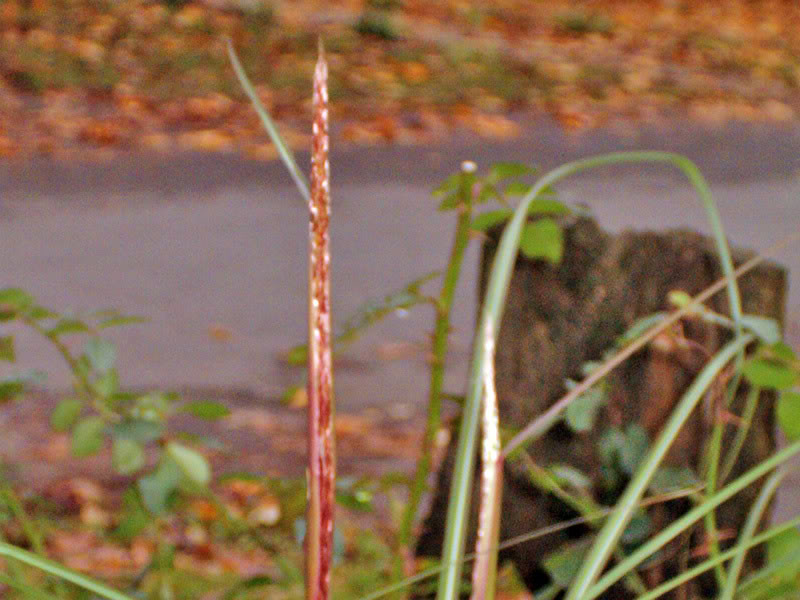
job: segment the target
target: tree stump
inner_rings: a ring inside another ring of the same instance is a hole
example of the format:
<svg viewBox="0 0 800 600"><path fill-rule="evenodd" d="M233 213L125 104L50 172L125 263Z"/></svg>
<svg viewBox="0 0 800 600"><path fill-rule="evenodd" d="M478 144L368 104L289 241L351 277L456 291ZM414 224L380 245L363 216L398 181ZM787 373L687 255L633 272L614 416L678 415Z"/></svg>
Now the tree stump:
<svg viewBox="0 0 800 600"><path fill-rule="evenodd" d="M668 293L679 289L694 296L723 276L713 241L691 231L627 232L615 236L602 231L592 219L582 217L564 223L565 247L560 265L518 258L497 343L496 382L502 424L519 429L538 416L566 392L565 379L582 380L581 367L586 361L597 361L631 325L644 316L669 309ZM682 336L689 344L669 344L669 336L653 342L608 376L609 398L589 432L579 434L560 423L526 450L542 468L555 463L570 465L590 475L595 499L611 505L615 499L600 484L601 466L596 446L606 426L639 423L653 440L680 397L711 355L731 338L731 332L690 317L681 321ZM517 467L506 465L500 540L549 526L577 515L553 495L541 493ZM786 273L779 266L764 263L738 280L744 312L774 318L782 325L785 305ZM539 562L546 554L590 532L585 526L578 526L513 546L501 553L501 560L512 560L529 589L536 590L550 581ZM713 424L712 409L701 401L664 462L674 467L689 467L699 474L703 444ZM775 448L771 394L762 394L748 438L729 480L771 455ZM417 550L419 555L440 555L455 447L455 435L441 469L430 515L426 519ZM702 558L705 533L700 523L689 536L676 538L662 554L662 561L644 577L650 584L657 584ZM736 535L762 482L758 482L724 505L718 513L718 530ZM658 529L688 509L688 500L676 500L647 511ZM482 296L501 230L490 232L483 250L480 286ZM697 580L681 592L692 598L715 593L712 576ZM728 315L727 294L722 290L705 305L719 313ZM473 512L467 548L474 548L477 496L477 485L473 491ZM626 598L630 596L620 584L605 594L603 598ZM746 390L742 390L732 405L732 412L739 415ZM750 568L763 558L757 547L748 553ZM724 448L728 447L737 427L726 424ZM734 251L734 261L738 266L753 253ZM627 481L612 491L618 495Z"/></svg>

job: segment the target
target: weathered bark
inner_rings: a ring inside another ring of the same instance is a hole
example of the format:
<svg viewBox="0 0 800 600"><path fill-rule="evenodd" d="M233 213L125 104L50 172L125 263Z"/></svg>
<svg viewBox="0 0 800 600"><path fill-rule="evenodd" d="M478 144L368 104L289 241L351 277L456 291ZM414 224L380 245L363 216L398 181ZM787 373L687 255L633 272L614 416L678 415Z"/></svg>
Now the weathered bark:
<svg viewBox="0 0 800 600"><path fill-rule="evenodd" d="M582 218L565 225L566 250L560 266L523 259L517 260L497 345L496 380L501 422L517 429L535 418L565 393L564 380L581 378L580 367L585 361L596 360L639 318L668 308L667 293L680 289L694 296L722 276L712 241L688 230L656 233L627 232L614 237L602 231L593 220ZM728 331L690 319L682 321L684 335L694 343L687 349L666 348L664 344L651 344L610 375L611 399L598 417L595 430L579 436L560 424L527 449L540 467L555 463L571 464L598 479L597 439L607 424L641 423L653 439L680 397L706 361L732 335ZM554 497L544 496L512 467L506 467L500 540L572 518L576 514ZM739 280L744 312L771 317L783 323L787 274L776 265L762 264ZM520 544L502 553L501 559L511 559L531 589L547 584L548 579L537 563L544 555L587 531L585 527L578 527ZM752 467L775 450L770 394L763 394L750 433L732 477ZM417 549L420 554L437 555L441 544L455 443L451 445L439 476L438 490ZM706 432L713 426L709 411L699 407L668 455L667 465L689 466L698 471ZM719 529L738 531L758 488L753 486L722 507L718 519ZM650 579L661 579L675 572L682 549L701 545L701 531L697 528L691 540L681 538L670 548L677 552ZM484 247L480 285L483 292L500 233L494 230ZM686 509L687 501L675 501L650 515L663 523ZM726 293L721 291L706 306L728 315ZM713 591L713 579L705 578L691 593ZM736 250L733 260L739 265L753 254ZM733 404L733 412L741 414L742 392ZM736 427L726 426L726 441L732 439ZM615 588L604 597L620 597L622 590ZM758 550L751 552L752 560L761 559Z"/></svg>

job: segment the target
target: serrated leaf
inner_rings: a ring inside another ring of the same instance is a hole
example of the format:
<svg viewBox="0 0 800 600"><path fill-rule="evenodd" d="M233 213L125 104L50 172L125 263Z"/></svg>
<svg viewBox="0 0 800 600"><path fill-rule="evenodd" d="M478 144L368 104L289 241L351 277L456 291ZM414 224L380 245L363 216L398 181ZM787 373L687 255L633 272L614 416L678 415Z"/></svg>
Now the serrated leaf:
<svg viewBox="0 0 800 600"><path fill-rule="evenodd" d="M789 441L800 439L800 393L788 391L781 392L776 407L776 415L779 425Z"/></svg>
<svg viewBox="0 0 800 600"><path fill-rule="evenodd" d="M457 173L449 176L432 191L433 196L443 196L448 195L452 192L458 190L461 180L461 173Z"/></svg>
<svg viewBox="0 0 800 600"><path fill-rule="evenodd" d="M662 466L657 470L649 484L649 490L654 494L665 494L688 488L697 486L700 482L696 474L689 467L684 467Z"/></svg>
<svg viewBox="0 0 800 600"><path fill-rule="evenodd" d="M741 371L751 384L759 387L780 390L792 387L798 381L798 373L787 365L781 362L763 358L753 358L745 363Z"/></svg>
<svg viewBox="0 0 800 600"><path fill-rule="evenodd" d="M478 204L484 203L493 198L500 199L500 194L494 186L490 184L485 184L480 191L475 199L475 203Z"/></svg>
<svg viewBox="0 0 800 600"><path fill-rule="evenodd" d="M169 456L163 456L158 468L152 473L139 479L137 485L142 502L147 510L156 515L161 514L165 511L171 496L177 489L182 477L181 469Z"/></svg>
<svg viewBox="0 0 800 600"><path fill-rule="evenodd" d="M195 401L182 405L181 410L196 417L207 420L216 420L227 416L231 413L228 407L221 403L212 401Z"/></svg>
<svg viewBox="0 0 800 600"><path fill-rule="evenodd" d="M471 225L471 229L478 231L486 231L498 224L506 221L512 216L513 212L511 209L498 209L496 210L488 211L475 216Z"/></svg>
<svg viewBox="0 0 800 600"><path fill-rule="evenodd" d="M544 218L525 225L520 242L520 252L529 259L543 259L553 264L559 263L563 254L564 241L562 228L552 219Z"/></svg>
<svg viewBox="0 0 800 600"><path fill-rule="evenodd" d="M573 431L582 432L590 430L594 424L596 416L606 399L606 395L603 386L594 386L579 396L568 405L565 411L565 419L568 425Z"/></svg>
<svg viewBox="0 0 800 600"><path fill-rule="evenodd" d="M15 362L14 340L13 336L0 336L0 360L8 362Z"/></svg>
<svg viewBox="0 0 800 600"><path fill-rule="evenodd" d="M89 328L87 324L81 320L69 317L66 317L61 319L51 328L46 331L49 336L54 337L71 333L81 333L89 331Z"/></svg>
<svg viewBox="0 0 800 600"><path fill-rule="evenodd" d="M101 338L92 338L86 344L84 348L84 353L92 369L101 373L108 371L114 365L116 358L116 350L114 344Z"/></svg>
<svg viewBox="0 0 800 600"><path fill-rule="evenodd" d="M506 185L504 190L504 194L508 196L523 196L529 192L533 185L518 181L513 181Z"/></svg>
<svg viewBox="0 0 800 600"><path fill-rule="evenodd" d="M558 200L539 197L531 202L528 209L527 214L532 216L535 215L567 215L572 212L568 206Z"/></svg>
<svg viewBox="0 0 800 600"><path fill-rule="evenodd" d="M4 288L0 290L0 311L9 311L20 312L35 302L32 296L20 288Z"/></svg>
<svg viewBox="0 0 800 600"><path fill-rule="evenodd" d="M97 453L102 447L105 424L102 418L98 416L90 416L82 419L77 422L72 431L71 448L73 456L80 457L84 457Z"/></svg>
<svg viewBox="0 0 800 600"><path fill-rule="evenodd" d="M592 544L593 538L589 537L570 544L564 545L556 551L545 556L541 564L551 579L553 584L560 588L568 588L581 566Z"/></svg>
<svg viewBox="0 0 800 600"><path fill-rule="evenodd" d="M145 444L157 440L163 435L165 427L163 423L141 419L127 419L112 426L112 436L116 438L123 438L128 439Z"/></svg>
<svg viewBox="0 0 800 600"><path fill-rule="evenodd" d="M211 468L206 458L196 451L177 442L171 442L166 446L166 451L179 467L181 471L188 481L194 485L203 486L207 485L211 478Z"/></svg>
<svg viewBox="0 0 800 600"><path fill-rule="evenodd" d="M491 166L485 180L491 183L495 184L505 179L527 176L536 173L535 169L522 163L514 162L497 162Z"/></svg>
<svg viewBox="0 0 800 600"><path fill-rule="evenodd" d="M138 442L128 438L114 438L112 445L112 466L120 475L130 475L141 469L145 463L145 455L144 450Z"/></svg>
<svg viewBox="0 0 800 600"><path fill-rule="evenodd" d="M67 398L60 401L52 411L50 421L52 428L57 431L67 431L75 424L83 408L83 403L80 399L74 398Z"/></svg>
<svg viewBox="0 0 800 600"><path fill-rule="evenodd" d="M446 211L453 210L459 207L462 203L461 195L457 191L444 197L438 208L439 211Z"/></svg>

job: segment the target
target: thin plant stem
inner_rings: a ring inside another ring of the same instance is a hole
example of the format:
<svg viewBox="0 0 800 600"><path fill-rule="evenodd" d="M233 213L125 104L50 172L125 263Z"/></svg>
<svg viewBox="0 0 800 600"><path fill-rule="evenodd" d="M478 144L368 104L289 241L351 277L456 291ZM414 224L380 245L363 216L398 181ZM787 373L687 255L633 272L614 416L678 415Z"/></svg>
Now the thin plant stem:
<svg viewBox="0 0 800 600"><path fill-rule="evenodd" d="M752 506L739 536L737 547L738 551L733 557L729 565L726 579L721 588L719 600L733 600L744 563L747 548L763 518L764 514L778 487L788 473L787 469L781 468L772 473L763 486L758 496Z"/></svg>
<svg viewBox="0 0 800 600"><path fill-rule="evenodd" d="M228 55L237 77L258 115L264 127L276 148L283 162L290 174L303 199L307 201L310 195L307 181L294 156L269 115L259 98L236 54L232 42L228 39L227 44Z"/></svg>
<svg viewBox="0 0 800 600"><path fill-rule="evenodd" d="M496 336L489 322L483 336L484 346L484 384L482 416L481 481L480 487L481 491L475 554L477 558L473 571L473 583L471 600L494 600L497 575L497 545L499 537L500 517L502 494L503 462L500 457L500 444L499 421L494 369Z"/></svg>
<svg viewBox="0 0 800 600"><path fill-rule="evenodd" d="M716 397L711 398L713 426L705 453L706 475L706 493L711 494L717 489L718 472L720 459L724 425L719 414L718 404L723 399ZM704 519L706 540L709 548L709 552L712 557L716 556L720 553L719 534L715 512L711 511L705 515ZM714 568L714 574L717 584L720 588L725 584L726 576L724 565L717 563ZM709 394L716 395L717 391L712 389Z"/></svg>
<svg viewBox="0 0 800 600"><path fill-rule="evenodd" d="M330 592L331 569L333 560L333 535L335 472L333 415L334 408L331 333L330 267L330 171L328 157L328 118L327 65L320 40L319 55L314 76L313 104L314 108L311 192L309 204L310 221L309 232L309 276L308 407L308 481L307 526L305 546L307 600L327 600Z"/></svg>
<svg viewBox="0 0 800 600"><path fill-rule="evenodd" d="M465 177L460 190L461 204L452 246L440 293L436 303L436 316L432 348L427 416L421 449L409 495L409 499L404 511L398 537L401 554L408 551L412 541L414 527L421 498L427 487L427 480L430 474L434 441L441 424L442 390L443 386L450 328L451 313L456 289L460 276L465 250L469 242L472 217L472 189L466 185ZM402 576L402 569L395 574ZM402 561L402 555L397 559Z"/></svg>
<svg viewBox="0 0 800 600"><path fill-rule="evenodd" d="M734 439L720 471L719 479L722 483L727 479L735 465L750 429L762 390L759 386L752 385L746 397L744 409L740 418L739 426L736 431Z"/></svg>

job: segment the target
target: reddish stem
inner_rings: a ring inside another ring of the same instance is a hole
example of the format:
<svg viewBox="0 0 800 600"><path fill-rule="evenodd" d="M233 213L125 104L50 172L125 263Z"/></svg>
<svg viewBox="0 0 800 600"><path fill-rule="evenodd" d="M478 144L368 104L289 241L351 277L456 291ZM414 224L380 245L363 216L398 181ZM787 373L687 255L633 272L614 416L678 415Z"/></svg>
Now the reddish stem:
<svg viewBox="0 0 800 600"><path fill-rule="evenodd" d="M308 500L306 546L306 599L311 600L325 600L329 597L331 564L333 555L333 529L335 470L333 416L333 381L331 344L329 219L330 215L330 189L328 124L327 65L321 45L313 83L313 129L310 210L309 281L308 427Z"/></svg>

